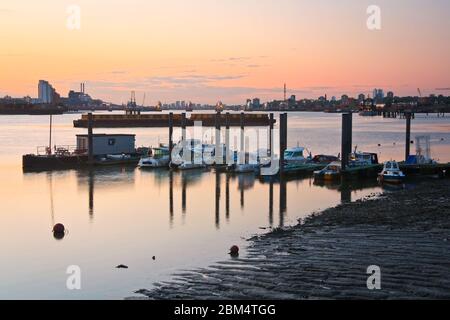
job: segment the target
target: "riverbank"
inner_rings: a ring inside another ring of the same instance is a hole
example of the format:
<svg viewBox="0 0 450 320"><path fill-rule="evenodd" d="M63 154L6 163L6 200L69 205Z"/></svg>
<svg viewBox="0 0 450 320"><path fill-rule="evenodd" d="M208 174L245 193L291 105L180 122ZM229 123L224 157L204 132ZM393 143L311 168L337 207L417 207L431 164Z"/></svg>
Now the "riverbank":
<svg viewBox="0 0 450 320"><path fill-rule="evenodd" d="M296 226L285 230L275 230L265 235L252 238L245 256L220 262L207 268L176 274L171 282L156 283L153 290L140 290L135 292L152 299L410 299L414 298L433 299L450 299L450 180L431 180L397 192L387 192L377 197L370 197L358 202L344 204L312 215ZM381 267L381 290L367 290L367 268L372 265Z"/></svg>

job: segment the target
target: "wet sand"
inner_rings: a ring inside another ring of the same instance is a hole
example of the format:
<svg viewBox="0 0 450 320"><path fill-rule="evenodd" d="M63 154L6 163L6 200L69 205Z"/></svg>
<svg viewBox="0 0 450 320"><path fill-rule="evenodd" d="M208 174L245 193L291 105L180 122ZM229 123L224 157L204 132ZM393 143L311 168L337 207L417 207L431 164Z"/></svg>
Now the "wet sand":
<svg viewBox="0 0 450 320"><path fill-rule="evenodd" d="M152 290L143 289L135 292L152 299L414 299L450 299L450 181L446 180L423 181L411 189L371 196L361 201L345 204L314 214L294 227L283 230L275 230L267 234L250 239L246 255L239 258L225 260L207 268L176 274L171 282L157 283ZM368 276L367 269L371 264L381 267L381 290L369 290L366 284Z"/></svg>

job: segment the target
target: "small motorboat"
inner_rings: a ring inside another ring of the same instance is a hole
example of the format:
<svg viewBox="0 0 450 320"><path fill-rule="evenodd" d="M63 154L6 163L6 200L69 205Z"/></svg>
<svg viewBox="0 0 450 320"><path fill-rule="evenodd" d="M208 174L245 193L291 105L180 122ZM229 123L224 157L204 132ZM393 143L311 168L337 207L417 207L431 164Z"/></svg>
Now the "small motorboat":
<svg viewBox="0 0 450 320"><path fill-rule="evenodd" d="M169 166L170 158L170 152L168 147L160 146L160 147L152 149L152 156L146 157L142 157L139 162L138 164L139 168L143 169L150 168L158 168L167 167Z"/></svg>
<svg viewBox="0 0 450 320"><path fill-rule="evenodd" d="M305 148L301 147L295 147L293 148L289 148L285 150L284 155L284 160L286 164L303 164L312 159L311 153L308 157L305 157L304 154Z"/></svg>
<svg viewBox="0 0 450 320"><path fill-rule="evenodd" d="M342 169L340 161L335 161L326 166L324 169L317 171L314 172L314 178L320 180L330 181L338 179L341 177L341 169Z"/></svg>
<svg viewBox="0 0 450 320"><path fill-rule="evenodd" d="M383 183L393 183L397 184L401 183L405 180L405 176L403 172L401 171L397 162L395 161L387 161L384 165L384 167L382 171L379 175L379 181Z"/></svg>

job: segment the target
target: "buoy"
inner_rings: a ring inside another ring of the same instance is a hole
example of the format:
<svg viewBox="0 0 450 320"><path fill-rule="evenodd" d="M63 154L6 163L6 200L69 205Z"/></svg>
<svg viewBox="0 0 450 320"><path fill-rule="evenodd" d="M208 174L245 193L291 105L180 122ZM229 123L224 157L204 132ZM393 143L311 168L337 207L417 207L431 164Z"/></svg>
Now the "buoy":
<svg viewBox="0 0 450 320"><path fill-rule="evenodd" d="M229 254L232 256L238 256L239 254L239 247L235 245L231 247L230 250Z"/></svg>
<svg viewBox="0 0 450 320"><path fill-rule="evenodd" d="M64 238L65 234L65 228L63 224L59 223L57 224L55 224L53 228L53 235L55 239L60 240Z"/></svg>
<svg viewBox="0 0 450 320"><path fill-rule="evenodd" d="M56 233L60 234L65 232L65 228L63 224L59 223L57 224L55 224L53 228L53 232Z"/></svg>
<svg viewBox="0 0 450 320"><path fill-rule="evenodd" d="M152 259L155 260L156 260L156 256L153 256Z"/></svg>

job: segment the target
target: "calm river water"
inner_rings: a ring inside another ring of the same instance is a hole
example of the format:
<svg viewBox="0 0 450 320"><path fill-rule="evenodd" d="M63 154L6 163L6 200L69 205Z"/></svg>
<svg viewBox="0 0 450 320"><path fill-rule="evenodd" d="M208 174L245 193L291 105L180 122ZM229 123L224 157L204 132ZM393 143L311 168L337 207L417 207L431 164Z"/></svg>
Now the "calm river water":
<svg viewBox="0 0 450 320"><path fill-rule="evenodd" d="M48 116L0 116L0 244L0 298L119 299L134 295L133 291L143 288L151 288L154 282L168 280L174 272L197 267L205 267L219 260L229 259L227 251L232 244L239 245L245 255L245 239L255 234L267 232L267 228L291 225L312 212L339 204L343 201L355 200L382 189L374 182L346 187L315 185L311 178L288 181L284 184L263 182L251 175L229 176L211 171L171 172L167 170L143 171L138 169L117 167L97 169L93 171L77 170L36 173L22 173L21 154L35 153L36 147L48 144ZM304 145L315 154L339 154L341 115L316 113L291 113L289 117L288 146ZM362 117L354 115L354 143L360 150L377 152L381 160L403 159L405 120ZM433 157L443 162L450 162L450 118L420 115L413 121L412 136L430 134ZM53 142L59 145L74 145L76 135L86 130L73 128L72 121L81 114L54 116ZM148 146L167 141L168 129L130 129L95 129L96 133L136 133L136 146ZM81 290L67 290L67 266L76 265L81 268ZM68 232L63 240L53 239L52 226L58 222L64 223ZM115 269L118 264L126 264L130 269Z"/></svg>

